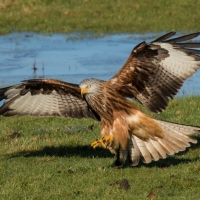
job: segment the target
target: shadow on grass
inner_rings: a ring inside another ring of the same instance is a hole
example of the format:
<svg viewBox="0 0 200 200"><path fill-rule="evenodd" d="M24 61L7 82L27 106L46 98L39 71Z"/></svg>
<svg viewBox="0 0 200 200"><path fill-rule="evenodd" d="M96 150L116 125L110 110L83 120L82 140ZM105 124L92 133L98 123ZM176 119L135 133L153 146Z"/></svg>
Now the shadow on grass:
<svg viewBox="0 0 200 200"><path fill-rule="evenodd" d="M12 154L6 155L10 158L19 157L21 156L26 157L39 157L48 156L67 157L77 156L86 157L93 157L91 158L98 157L102 158L105 157L113 157L109 150L101 148L98 148L94 149L91 147L86 145L84 146L78 146L74 147L70 146L56 146L58 147L51 146L47 146L40 150L36 150L30 151L30 150L18 152Z"/></svg>
<svg viewBox="0 0 200 200"><path fill-rule="evenodd" d="M100 148L93 149L92 147L85 145L83 146L74 146L76 147L68 146L59 146L55 147L53 146L47 146L40 150L26 151L17 152L12 154L7 154L6 157L9 158L22 157L20 156L27 157L39 157L50 156L65 157L69 157L78 156L92 158L112 158L115 156L114 155L110 153L110 151L106 149ZM150 168L155 167L162 168L166 168L172 166L193 162L194 162L200 159L200 158L199 154L191 159L189 158L181 158L177 157L187 153L189 149L199 149L200 147L200 136L197 136L193 138L196 138L198 142L197 144L191 144L191 147L186 149L185 151L177 153L176 156L170 156L165 159L161 159L158 161L154 161L148 164L143 164L145 163L140 162L140 164L135 167L139 168L143 166ZM128 162L127 161L124 167L129 167Z"/></svg>
<svg viewBox="0 0 200 200"><path fill-rule="evenodd" d="M167 168L171 166L175 166L180 164L184 164L194 162L198 160L198 158L190 159L181 158L173 157L168 157L165 159L161 159L158 161L154 161L148 164L140 163L137 167L139 168L143 166L148 167L146 168L151 168L155 167L160 168Z"/></svg>

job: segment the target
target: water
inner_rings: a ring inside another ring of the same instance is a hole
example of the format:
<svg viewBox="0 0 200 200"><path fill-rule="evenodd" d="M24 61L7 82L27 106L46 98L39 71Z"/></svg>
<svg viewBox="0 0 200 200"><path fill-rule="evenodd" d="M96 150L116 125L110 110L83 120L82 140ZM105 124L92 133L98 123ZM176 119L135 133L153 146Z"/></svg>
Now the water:
<svg viewBox="0 0 200 200"><path fill-rule="evenodd" d="M79 39L73 40L72 36L76 38L76 34L66 35L61 34L45 35L33 33L12 33L12 34L0 36L0 87L4 87L10 85L18 83L23 80L29 79L35 77L41 77L58 79L73 83L78 83L85 78L91 77L106 80L112 77L122 66L126 60L134 46L141 42L144 38L148 42L157 37L157 35L147 34L140 35L136 34L131 35L127 34L113 35L109 35L101 38L87 39ZM184 95L199 94L200 88L200 69L193 77L186 81L184 85L178 94L180 96ZM33 68L34 64L37 69L34 74Z"/></svg>

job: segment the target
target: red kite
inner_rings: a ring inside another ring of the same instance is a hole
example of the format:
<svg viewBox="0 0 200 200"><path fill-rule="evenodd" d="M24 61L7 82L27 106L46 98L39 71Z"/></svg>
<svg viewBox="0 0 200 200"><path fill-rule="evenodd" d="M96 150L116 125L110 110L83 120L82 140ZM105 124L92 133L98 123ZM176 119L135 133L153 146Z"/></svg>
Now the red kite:
<svg viewBox="0 0 200 200"><path fill-rule="evenodd" d="M196 143L196 140L187 136L193 133L200 133L200 128L172 123L155 119L145 114L130 101L126 98L133 98L151 111L157 113L162 112L168 104L170 98L172 99L178 91L186 79L193 75L200 66L200 50L191 49L200 47L200 43L194 42L185 42L198 36L200 33L195 33L172 39L168 39L176 33L171 32L147 44L146 42L142 42L133 49L127 61L114 77L107 81L95 79L85 79L78 85L51 79L36 79L24 81L23 83L0 89L0 100L6 99L0 110L0 114L5 116L20 115L45 116L55 116L77 118L86 117L101 121L101 139L92 143L93 148L99 145L109 149L113 153L117 153L116 166L123 166L128 156L130 166L135 166L139 163L140 159L146 163L162 158L166 158L167 154L171 155L177 152L182 151L192 143Z"/></svg>

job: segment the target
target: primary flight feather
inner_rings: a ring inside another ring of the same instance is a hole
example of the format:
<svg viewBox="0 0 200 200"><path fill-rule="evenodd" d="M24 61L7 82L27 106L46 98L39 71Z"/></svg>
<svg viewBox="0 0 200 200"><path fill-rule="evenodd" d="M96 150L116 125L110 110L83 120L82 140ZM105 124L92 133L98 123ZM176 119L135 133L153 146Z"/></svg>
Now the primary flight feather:
<svg viewBox="0 0 200 200"><path fill-rule="evenodd" d="M155 119L145 114L130 101L126 98L133 98L151 111L157 113L162 112L167 106L170 98L173 98L183 84L185 80L194 74L200 66L200 51L192 48L200 48L200 43L196 42L187 41L197 37L200 33L195 33L172 39L170 39L176 32L171 32L149 43L143 42L136 46L132 51L125 64L117 73L114 77L107 81L98 80L93 78L85 79L78 85L51 79L35 79L24 81L23 83L0 89L0 100L5 99L4 103L0 108L0 114L5 116L22 115L45 116L55 116L77 118L91 118L101 121L100 129L102 138L92 143L93 148L99 145L109 149L113 153L117 153L116 166L123 166L128 157L131 166L136 166L140 160L146 163L158 160L172 154L182 151L192 143L196 143L198 141L188 136L194 133L200 133L200 128L172 123Z"/></svg>

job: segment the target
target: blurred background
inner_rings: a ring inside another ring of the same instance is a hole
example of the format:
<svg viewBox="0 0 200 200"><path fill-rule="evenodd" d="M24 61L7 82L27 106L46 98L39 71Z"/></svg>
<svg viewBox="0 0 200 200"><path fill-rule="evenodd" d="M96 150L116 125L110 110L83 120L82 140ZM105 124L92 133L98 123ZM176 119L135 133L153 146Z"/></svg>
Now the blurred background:
<svg viewBox="0 0 200 200"><path fill-rule="evenodd" d="M30 78L52 78L74 83L78 83L83 79L89 77L106 80L110 78L122 67L134 46L144 40L148 42L165 33L171 31L177 31L178 35L186 34L200 30L200 25L199 21L200 17L200 1L184 0L170 1L156 1L144 0L138 1L130 0L126 1L116 0L107 0L103 1L95 0L79 0L73 1L67 0L31 0L27 1L23 0L0 0L0 87L11 85ZM186 82L177 96L198 94L200 90L199 86L200 72L198 72ZM199 36L196 40L200 40Z"/></svg>

